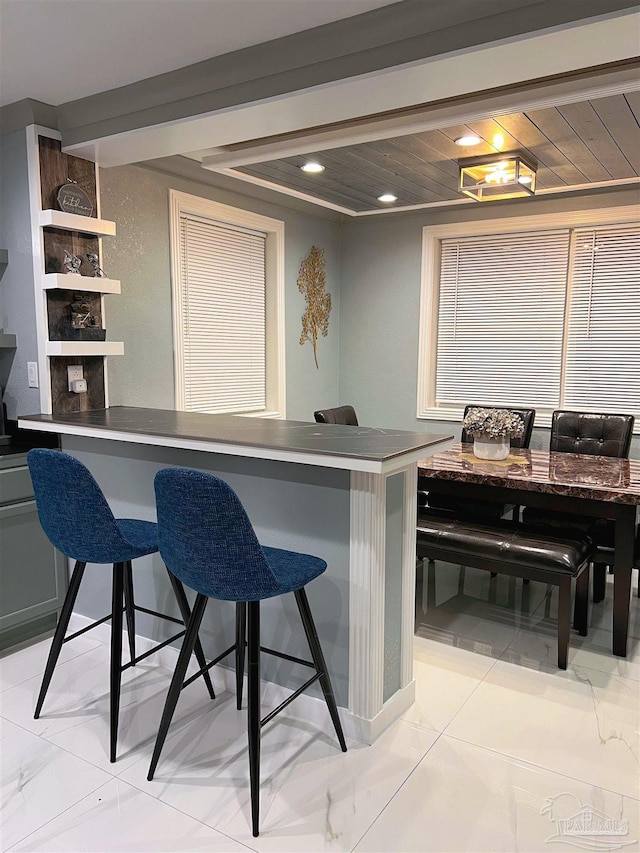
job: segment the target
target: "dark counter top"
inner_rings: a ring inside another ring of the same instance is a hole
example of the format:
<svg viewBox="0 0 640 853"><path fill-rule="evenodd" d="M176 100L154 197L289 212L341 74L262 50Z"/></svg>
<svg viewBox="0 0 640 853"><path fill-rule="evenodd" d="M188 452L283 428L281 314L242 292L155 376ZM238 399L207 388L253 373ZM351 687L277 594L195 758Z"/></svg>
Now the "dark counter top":
<svg viewBox="0 0 640 853"><path fill-rule="evenodd" d="M412 432L369 427L322 424L285 420L128 407L112 407L108 409L58 415L34 415L20 418L19 425L25 429L48 430L66 434L208 451L364 471L387 472L418 460L432 451L445 449L453 439L453 435Z"/></svg>

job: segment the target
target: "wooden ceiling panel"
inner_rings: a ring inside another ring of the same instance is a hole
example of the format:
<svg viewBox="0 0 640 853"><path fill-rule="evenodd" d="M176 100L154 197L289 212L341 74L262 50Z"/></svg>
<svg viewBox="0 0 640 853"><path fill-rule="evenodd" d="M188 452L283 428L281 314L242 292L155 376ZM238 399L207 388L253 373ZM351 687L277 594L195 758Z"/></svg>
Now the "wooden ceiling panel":
<svg viewBox="0 0 640 853"><path fill-rule="evenodd" d="M635 118L636 122L640 125L640 91L633 92L627 93L623 96L627 103Z"/></svg>
<svg viewBox="0 0 640 853"><path fill-rule="evenodd" d="M591 104L598 116L614 138L620 150L630 165L635 175L640 175L640 155L639 124L625 96L618 95L592 100Z"/></svg>
<svg viewBox="0 0 640 853"><path fill-rule="evenodd" d="M556 107L546 109L531 111L527 113L530 120L535 124L538 129L554 142L555 146L566 156L583 175L583 183L605 181L611 179L610 175L586 145L577 135L571 126L564 118Z"/></svg>
<svg viewBox="0 0 640 853"><path fill-rule="evenodd" d="M433 138L440 132L431 130L425 133L415 133L404 136L397 136L389 141L398 149L416 158L425 174L433 180L446 186L450 186L452 177L456 182L458 175L458 168L454 160L446 156L433 145Z"/></svg>
<svg viewBox="0 0 640 853"><path fill-rule="evenodd" d="M449 197L452 191L457 192L457 169L454 165L452 171L445 171L440 168L440 161L433 162L424 159L425 153L423 143L414 137L407 136L396 140L382 141L371 143L366 156L370 156L372 152L381 153L398 168L402 169L404 174L413 176L420 175L424 187L440 197Z"/></svg>
<svg viewBox="0 0 640 853"><path fill-rule="evenodd" d="M403 200L398 203L416 204L423 203L426 189L420 181L406 179L390 168L388 163L384 160L379 164L372 163L371 158L363 157L353 148L334 151L323 157L323 162L327 168L341 175L343 179L352 184L357 182L362 189L366 189L368 196L373 203L377 203L378 196L386 192L391 192Z"/></svg>
<svg viewBox="0 0 640 853"><path fill-rule="evenodd" d="M635 91L582 102L475 120L462 124L356 144L239 167L242 172L356 212L391 208L377 199L384 192L392 192L398 199L394 206L406 207L467 200L458 192L458 160L477 155L522 150L538 162L537 187L549 191L593 183L636 181L640 175L640 93ZM314 176L303 173L299 167L308 159L315 159L326 167L324 172ZM455 138L475 133L482 141L466 149L455 144ZM494 137L502 135L501 143Z"/></svg>
<svg viewBox="0 0 640 853"><path fill-rule="evenodd" d="M369 209L370 196L362 196L350 186L321 175L307 176L296 167L291 166L280 160L272 163L242 167L237 171L269 181L346 208L356 210Z"/></svg>
<svg viewBox="0 0 640 853"><path fill-rule="evenodd" d="M584 176L550 140L546 135L541 132L525 113L501 116L497 120L520 144L532 152L538 163L543 165L553 173L555 179L549 178L548 186L560 186L573 183L580 183L584 182Z"/></svg>
<svg viewBox="0 0 640 853"><path fill-rule="evenodd" d="M457 161L460 157L472 156L492 152L493 148L484 140L476 146L470 147L462 147L456 144L454 140L463 136L472 134L471 128L466 125L457 125L417 134L418 138L423 139L441 156L453 162Z"/></svg>
<svg viewBox="0 0 640 853"><path fill-rule="evenodd" d="M575 132L607 171L608 175L614 179L623 179L635 176L635 172L621 151L590 102L571 104L558 108L559 112L571 126ZM616 128L611 128L614 133Z"/></svg>

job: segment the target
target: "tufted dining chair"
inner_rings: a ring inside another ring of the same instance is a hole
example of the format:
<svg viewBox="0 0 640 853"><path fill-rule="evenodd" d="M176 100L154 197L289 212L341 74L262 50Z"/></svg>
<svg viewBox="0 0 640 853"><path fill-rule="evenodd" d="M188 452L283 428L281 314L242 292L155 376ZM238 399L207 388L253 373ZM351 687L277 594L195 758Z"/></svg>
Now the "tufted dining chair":
<svg viewBox="0 0 640 853"><path fill-rule="evenodd" d="M550 438L550 452L583 454L623 458L628 458L633 434L634 416L629 414L579 412L567 410L557 410L553 412ZM588 534L600 550L601 558L606 552L613 553L615 528L613 521L565 513L556 513L535 507L526 507L523 512L523 519L526 523L556 529L575 529ZM605 587L606 568L601 559L596 559L594 571L594 601L603 600Z"/></svg>

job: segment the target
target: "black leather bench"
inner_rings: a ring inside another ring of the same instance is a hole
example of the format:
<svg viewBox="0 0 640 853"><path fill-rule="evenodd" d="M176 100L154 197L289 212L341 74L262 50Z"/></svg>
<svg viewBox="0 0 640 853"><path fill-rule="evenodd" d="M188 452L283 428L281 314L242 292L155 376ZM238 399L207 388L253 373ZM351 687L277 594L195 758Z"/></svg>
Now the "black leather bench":
<svg viewBox="0 0 640 853"><path fill-rule="evenodd" d="M500 522L490 525L428 515L419 515L417 527L417 556L431 560L440 560L555 585L559 587L558 632L558 667L566 670L571 624L571 580L576 578L576 601L574 626L583 637L587 635L587 622L589 563L594 552L594 544L586 537L581 537L577 532L572 540L551 536L546 532L508 522Z"/></svg>

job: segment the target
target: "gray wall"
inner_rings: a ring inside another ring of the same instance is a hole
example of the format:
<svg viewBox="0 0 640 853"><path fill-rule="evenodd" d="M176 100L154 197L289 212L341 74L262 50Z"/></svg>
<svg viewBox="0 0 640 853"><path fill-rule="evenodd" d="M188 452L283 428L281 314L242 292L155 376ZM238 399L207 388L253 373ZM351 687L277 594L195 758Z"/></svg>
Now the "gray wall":
<svg viewBox="0 0 640 853"><path fill-rule="evenodd" d="M39 390L27 388L27 361L37 361L34 289L26 146L26 133L24 129L0 137L0 248L9 250L9 263L0 281L0 328L17 336L17 351L0 349L0 382L6 382L4 399L9 418L15 419L18 415L40 412Z"/></svg>
<svg viewBox="0 0 640 853"><path fill-rule="evenodd" d="M639 203L636 189L579 197L543 198L487 207L481 204L444 212L425 211L417 214L352 219L343 224L342 251L340 362L339 395L341 402L354 404L361 424L420 431L444 430L451 426L458 435L459 424L416 419L417 373L421 270L422 228L429 225L494 218L596 208ZM533 447L548 448L548 429L534 430ZM640 435L633 439L632 457L640 459Z"/></svg>
<svg viewBox="0 0 640 853"><path fill-rule="evenodd" d="M127 166L100 170L102 217L116 221L117 237L103 239L103 265L108 276L122 280L122 294L106 296L107 338L125 341L125 356L108 359L110 404L174 408L174 399L168 199L171 188L285 221L286 364L287 418L311 422L315 408L337 404L340 310L340 227L338 223L226 190L147 168ZM301 319L306 302L296 286L300 264L314 243L325 250L328 291L332 294L333 305L327 338L321 338L319 345L319 370L315 368L311 345L300 346Z"/></svg>
<svg viewBox="0 0 640 853"><path fill-rule="evenodd" d="M180 465L215 472L229 483L240 497L263 544L314 554L327 561L328 569L308 586L308 597L339 705L348 706L349 648L349 471L110 441L62 436L62 446L87 465L100 484L116 516L155 520L154 475L168 465ZM309 652L292 594L265 601L261 606L261 644L307 659ZM137 604L177 616L174 597L160 556L155 555L134 561L134 581ZM210 601L200 633L206 653L212 658L234 642L234 608L231 602ZM103 616L110 597L111 567L91 564L75 605L76 612L95 619ZM308 674L301 667L264 655L262 661L264 678L296 688ZM137 618L137 634L162 640L175 632L175 626L141 614Z"/></svg>

